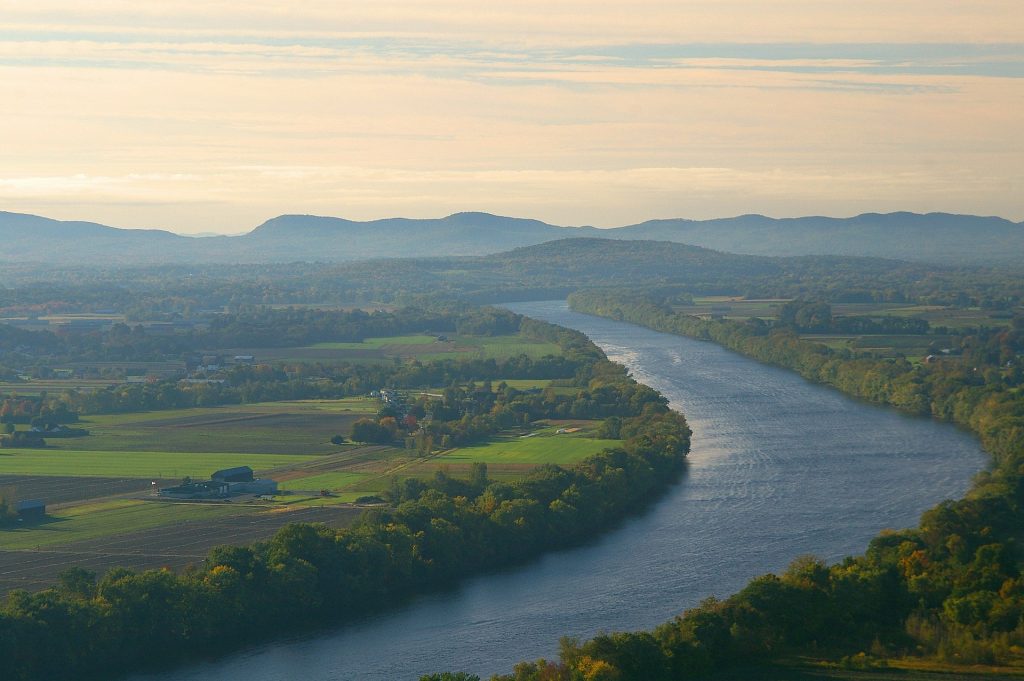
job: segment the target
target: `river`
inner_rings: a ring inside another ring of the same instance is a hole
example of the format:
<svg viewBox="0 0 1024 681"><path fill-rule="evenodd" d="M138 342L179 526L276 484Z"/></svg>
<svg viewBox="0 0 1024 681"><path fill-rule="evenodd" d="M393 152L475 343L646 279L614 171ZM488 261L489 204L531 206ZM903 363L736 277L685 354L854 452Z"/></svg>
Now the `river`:
<svg viewBox="0 0 1024 681"><path fill-rule="evenodd" d="M551 554L516 569L467 580L454 590L423 596L402 608L315 635L260 645L225 657L158 674L133 676L133 681L275 681L292 677L336 681L416 681L421 674L452 670L488 675L508 672L516 661L555 656L559 636L570 635L586 638L600 631L651 628L711 595L728 596L757 574L784 569L793 558L809 552L832 561L862 551L878 530L915 525L921 512L941 499L960 497L988 459L975 438L955 427L860 403L784 370L766 366L713 345L569 311L564 301L509 304L514 311L585 332L614 360L625 364L637 379L661 391L686 416L694 432L688 474L653 507L590 544Z"/></svg>

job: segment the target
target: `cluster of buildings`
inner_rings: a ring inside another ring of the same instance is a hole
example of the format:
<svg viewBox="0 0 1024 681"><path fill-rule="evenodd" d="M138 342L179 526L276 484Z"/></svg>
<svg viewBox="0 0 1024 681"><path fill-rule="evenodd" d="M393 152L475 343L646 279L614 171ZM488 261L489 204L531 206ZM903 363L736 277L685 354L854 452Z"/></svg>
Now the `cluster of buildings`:
<svg viewBox="0 0 1024 681"><path fill-rule="evenodd" d="M264 495L272 495L278 491L278 483L271 479L255 478L253 471L248 465L215 471L208 481L194 481L187 479L180 485L163 488L158 491L159 496L174 499L219 499L243 494Z"/></svg>

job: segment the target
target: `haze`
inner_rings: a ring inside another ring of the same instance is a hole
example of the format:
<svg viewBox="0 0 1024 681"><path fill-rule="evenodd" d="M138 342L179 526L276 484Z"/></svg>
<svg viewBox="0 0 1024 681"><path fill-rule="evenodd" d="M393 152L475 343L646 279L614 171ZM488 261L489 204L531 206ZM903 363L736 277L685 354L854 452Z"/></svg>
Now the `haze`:
<svg viewBox="0 0 1024 681"><path fill-rule="evenodd" d="M704 218L755 212L780 216L900 210L996 214L1020 221L1024 163L1019 111L1024 110L1024 5L1017 0L865 2L638 2L615 6L594 2L469 3L460 1L351 3L187 2L159 3L41 1L0 3L0 209L126 226L162 227L184 233L244 231L279 213L312 213L367 219L389 216L434 217L466 209L527 216L561 224L617 225L658 217Z"/></svg>

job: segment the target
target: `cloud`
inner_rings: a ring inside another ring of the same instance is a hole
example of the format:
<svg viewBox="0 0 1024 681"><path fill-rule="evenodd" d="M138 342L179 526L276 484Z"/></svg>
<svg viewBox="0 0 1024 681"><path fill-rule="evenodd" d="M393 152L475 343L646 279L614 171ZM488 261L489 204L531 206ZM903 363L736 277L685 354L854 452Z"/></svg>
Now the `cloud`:
<svg viewBox="0 0 1024 681"><path fill-rule="evenodd" d="M466 0L382 0L371 3L340 3L329 0L316 0L287 4L258 0L241 1L183 0L173 3L142 3L125 0L95 0L85 4L76 0L48 0L32 3L10 0L0 3L0 17L26 24L90 25L124 29L161 27L187 30L224 29L249 31L384 34L431 36L487 36L489 41L521 44L654 41L670 42L717 41L760 42L1013 42L1018 40L1022 9L1018 0L901 0L861 0L855 3L823 2L819 0L777 0L769 4L759 0L639 0L628 4L595 2L591 0L565 0L555 3L539 0L496 1L483 4Z"/></svg>
<svg viewBox="0 0 1024 681"><path fill-rule="evenodd" d="M613 224L669 215L701 217L749 212L849 214L857 209L941 209L1019 215L1024 154L1018 119L1024 104L1024 47L1016 33L1024 14L1018 0L863 2L700 0L611 5L579 1L496 3L455 2L306 3L234 2L127 3L116 0L0 2L0 149L0 201L9 209L196 231L245 229L278 212L321 212L366 219L400 213L420 216L472 209L528 215L565 223Z"/></svg>

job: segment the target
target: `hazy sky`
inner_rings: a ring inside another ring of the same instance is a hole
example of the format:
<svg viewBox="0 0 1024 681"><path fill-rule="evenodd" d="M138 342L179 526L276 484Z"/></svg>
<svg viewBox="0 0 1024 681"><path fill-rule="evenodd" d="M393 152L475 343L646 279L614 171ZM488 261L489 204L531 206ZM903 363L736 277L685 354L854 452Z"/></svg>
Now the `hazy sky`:
<svg viewBox="0 0 1024 681"><path fill-rule="evenodd" d="M0 210L187 232L242 232L279 213L314 213L360 219L394 216L435 217L462 210L480 210L568 224L620 225L657 217L707 218L754 212L783 216L901 210L967 212L1024 220L1024 0L676 0L618 3L571 0L464 1L243 1L0 0Z"/></svg>

